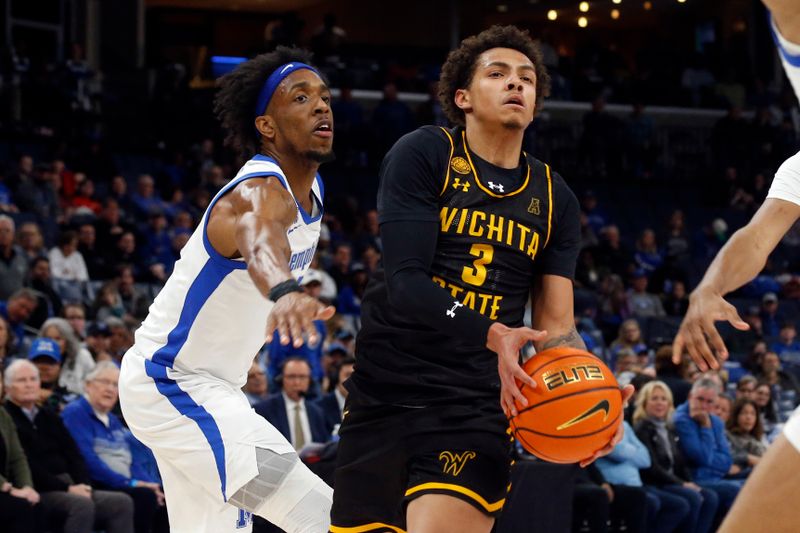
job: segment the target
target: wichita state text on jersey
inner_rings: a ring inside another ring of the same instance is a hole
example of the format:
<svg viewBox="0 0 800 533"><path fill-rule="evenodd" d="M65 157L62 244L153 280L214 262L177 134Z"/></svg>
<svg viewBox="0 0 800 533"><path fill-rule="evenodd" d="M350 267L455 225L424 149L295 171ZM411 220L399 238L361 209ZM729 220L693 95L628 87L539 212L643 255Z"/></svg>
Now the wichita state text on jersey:
<svg viewBox="0 0 800 533"><path fill-rule="evenodd" d="M456 313L462 306L510 326L520 326L534 277L542 273L573 277L579 241L578 202L561 178L543 163L524 153L517 169L500 169L478 158L467 146L465 131L425 127L401 139L389 155L382 176L380 206L381 221L437 219L438 239L429 274L433 282L453 296L453 307L443 313ZM362 327L357 344L357 369L352 388L381 403L420 405L466 396L496 397L499 389L496 355L483 346L468 344L434 329L418 317L401 315L389 303L382 271L373 278L362 301Z"/></svg>

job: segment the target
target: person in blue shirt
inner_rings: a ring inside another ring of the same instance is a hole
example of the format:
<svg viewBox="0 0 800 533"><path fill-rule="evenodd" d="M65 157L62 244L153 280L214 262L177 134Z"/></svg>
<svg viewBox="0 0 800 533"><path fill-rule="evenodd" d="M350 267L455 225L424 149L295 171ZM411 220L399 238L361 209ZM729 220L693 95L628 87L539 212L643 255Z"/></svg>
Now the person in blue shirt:
<svg viewBox="0 0 800 533"><path fill-rule="evenodd" d="M780 361L795 373L800 372L800 341L797 340L797 331L794 322L784 322L780 328L777 341L772 344L770 348L779 356Z"/></svg>
<svg viewBox="0 0 800 533"><path fill-rule="evenodd" d="M67 405L62 412L63 422L75 442L86 464L93 486L105 490L116 490L128 493L134 499L134 528L136 533L149 533L155 522L166 522L166 515L158 509L164 505L164 497L159 480L155 475L152 454L134 438L112 411L118 400L119 368L111 360L99 363L85 378L85 395Z"/></svg>
<svg viewBox="0 0 800 533"><path fill-rule="evenodd" d="M688 401L680 405L676 410L674 417L675 430L679 438L679 446L690 468L694 482L700 486L712 490L717 493L719 500L716 522L718 524L730 508L742 485L741 481L725 479L728 474L737 474L738 470L733 461L722 420L712 413L719 393L718 384L710 378L702 377L693 384Z"/></svg>
<svg viewBox="0 0 800 533"><path fill-rule="evenodd" d="M625 431L623 439L616 446L610 454L597 460L597 466L605 478L612 486L619 485L638 487L644 487L640 475L640 469L645 469L651 467L651 459L648 449L637 437L632 427L625 420L623 423ZM678 496L649 487L645 487L648 510L648 531L658 533L669 533L676 530L688 516L690 511L689 504Z"/></svg>

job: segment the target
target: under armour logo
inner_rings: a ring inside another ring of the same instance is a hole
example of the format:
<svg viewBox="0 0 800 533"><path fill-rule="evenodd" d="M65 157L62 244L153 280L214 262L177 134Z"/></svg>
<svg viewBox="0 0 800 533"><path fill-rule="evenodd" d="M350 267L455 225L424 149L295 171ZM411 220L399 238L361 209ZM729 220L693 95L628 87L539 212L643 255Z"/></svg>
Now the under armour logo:
<svg viewBox="0 0 800 533"><path fill-rule="evenodd" d="M497 190L501 193L504 193L504 186L501 184L496 184L490 181L489 180L488 185L491 190Z"/></svg>
<svg viewBox="0 0 800 533"><path fill-rule="evenodd" d="M443 473L448 473L457 477L465 465L469 460L476 457L476 453L473 451L466 451L461 453L457 453L449 451L442 451L439 456L439 460L444 462Z"/></svg>
<svg viewBox="0 0 800 533"><path fill-rule="evenodd" d="M455 179L452 186L455 190L461 188L462 192L466 192L469 190L470 186L470 182L465 182L461 183L460 178L455 178Z"/></svg>
<svg viewBox="0 0 800 533"><path fill-rule="evenodd" d="M464 307L462 306L465 305L457 301L454 301L454 304L452 308L446 311L446 315L452 318L456 317L455 316L455 310L460 307Z"/></svg>

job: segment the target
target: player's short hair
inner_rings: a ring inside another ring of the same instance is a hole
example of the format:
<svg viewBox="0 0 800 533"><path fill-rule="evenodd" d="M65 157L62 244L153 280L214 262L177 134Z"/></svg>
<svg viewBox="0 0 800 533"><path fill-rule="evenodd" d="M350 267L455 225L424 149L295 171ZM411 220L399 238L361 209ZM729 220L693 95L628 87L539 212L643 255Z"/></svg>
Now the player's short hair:
<svg viewBox="0 0 800 533"><path fill-rule="evenodd" d="M234 70L219 79L217 83L219 89L214 100L214 111L222 126L226 131L225 143L248 159L258 152L260 145L260 136L255 126L255 118L261 114L256 111L258 96L268 77L281 65L292 62L300 62L310 64L311 53L303 49L278 46L275 51L259 55L241 64Z"/></svg>
<svg viewBox="0 0 800 533"><path fill-rule="evenodd" d="M466 89L473 79L477 59L483 52L495 48L508 48L516 50L527 56L534 65L536 76L536 111L538 112L545 96L549 95L550 85L550 77L543 63L543 56L539 45L530 37L529 33L514 26L505 26L495 25L480 33L464 39L458 47L450 52L442 68L439 84L438 96L445 114L452 123L463 126L465 122L464 113L454 102L455 93L459 89Z"/></svg>

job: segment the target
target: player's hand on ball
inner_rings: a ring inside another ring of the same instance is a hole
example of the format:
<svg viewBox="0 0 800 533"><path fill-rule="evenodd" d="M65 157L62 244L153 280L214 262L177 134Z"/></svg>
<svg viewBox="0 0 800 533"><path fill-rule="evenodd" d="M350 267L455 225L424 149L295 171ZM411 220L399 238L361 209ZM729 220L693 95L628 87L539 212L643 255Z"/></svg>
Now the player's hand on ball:
<svg viewBox="0 0 800 533"><path fill-rule="evenodd" d="M699 370L703 372L710 368L719 369L719 360L726 360L728 356L728 351L715 326L715 321L727 321L737 329L742 330L749 330L749 325L741 319L735 307L710 290L701 288L691 294L689 308L673 344L673 360L676 364L680 362L683 352L687 351L697 365Z"/></svg>
<svg viewBox="0 0 800 533"><path fill-rule="evenodd" d="M520 350L526 343L540 340L546 337L546 331L538 331L526 327L510 328L497 322L490 327L487 337L487 347L498 355L498 371L501 383L501 406L506 416L516 416L518 413L515 405L515 401L524 406L528 406L528 401L520 390L520 386L536 387L535 381L527 375L519 364L519 356Z"/></svg>
<svg viewBox="0 0 800 533"><path fill-rule="evenodd" d="M624 426L620 420L616 433L610 442L603 448L594 453L591 457L583 460L579 463L582 468L584 468L599 458L611 453L616 445L621 441L624 435ZM623 410L626 408L630 399L634 393L634 387L629 384L621 389Z"/></svg>
<svg viewBox="0 0 800 533"><path fill-rule="evenodd" d="M321 341L313 320L329 320L335 314L335 308L331 306L326 306L311 296L298 292L293 292L280 297L274 305L269 315L266 330L266 341L271 342L276 329L280 344L287 345L291 341L296 349L304 344L304 335L308 340L309 345L313 346Z"/></svg>

